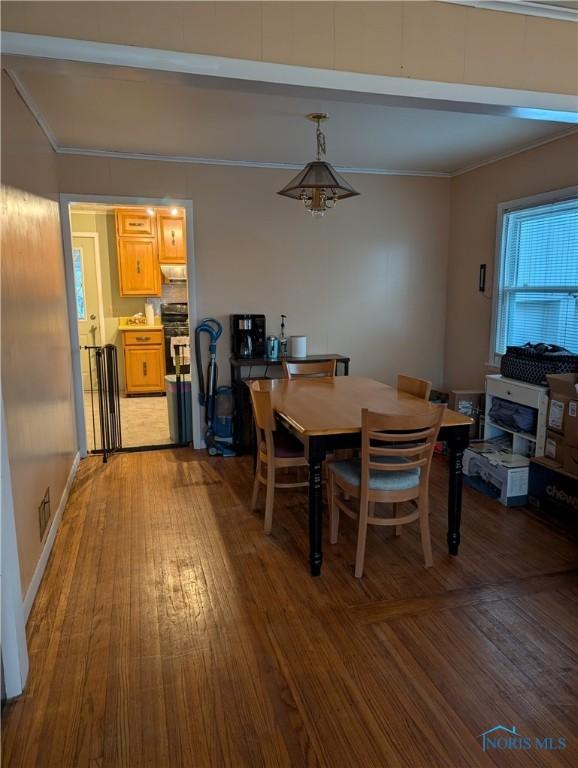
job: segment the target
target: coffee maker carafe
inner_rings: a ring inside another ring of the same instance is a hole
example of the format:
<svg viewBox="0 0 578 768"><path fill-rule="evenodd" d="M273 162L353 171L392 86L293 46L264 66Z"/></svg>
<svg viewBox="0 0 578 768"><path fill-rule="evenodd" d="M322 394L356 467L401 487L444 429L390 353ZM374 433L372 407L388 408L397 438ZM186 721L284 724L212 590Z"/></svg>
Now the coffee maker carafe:
<svg viewBox="0 0 578 768"><path fill-rule="evenodd" d="M248 358L257 358L264 357L266 352L265 346L266 342L265 319L265 315L240 314L230 315L231 339L231 349L232 353L235 357Z"/></svg>
<svg viewBox="0 0 578 768"><path fill-rule="evenodd" d="M252 320L249 318L244 318L239 321L240 339L240 347L239 354L241 357L248 358L252 357L253 352L252 333Z"/></svg>

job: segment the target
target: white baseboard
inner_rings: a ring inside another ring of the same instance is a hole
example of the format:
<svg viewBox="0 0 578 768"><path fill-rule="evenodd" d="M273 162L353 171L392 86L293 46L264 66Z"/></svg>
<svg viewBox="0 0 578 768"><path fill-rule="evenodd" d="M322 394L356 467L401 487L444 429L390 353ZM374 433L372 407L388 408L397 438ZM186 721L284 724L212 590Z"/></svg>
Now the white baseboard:
<svg viewBox="0 0 578 768"><path fill-rule="evenodd" d="M76 453L57 510L54 516L41 554L23 602L24 619L25 623L28 619L46 567L61 520L80 461L80 453Z"/></svg>

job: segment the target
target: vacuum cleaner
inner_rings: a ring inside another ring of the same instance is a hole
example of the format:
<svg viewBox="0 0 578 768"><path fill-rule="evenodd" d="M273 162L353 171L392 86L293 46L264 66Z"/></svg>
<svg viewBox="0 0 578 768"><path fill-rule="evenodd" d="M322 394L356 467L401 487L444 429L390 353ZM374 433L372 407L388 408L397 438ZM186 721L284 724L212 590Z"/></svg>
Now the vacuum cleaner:
<svg viewBox="0 0 578 768"><path fill-rule="evenodd" d="M226 439L232 437L232 394L229 387L217 387L218 375L218 369L216 358L217 342L223 331L222 325L216 319L208 317L200 321L195 330L195 350L197 370L199 385L199 403L205 410L205 442L209 455L226 457L235 456L235 453ZM204 332L209 335L209 358L206 381L206 389L204 380L201 341L201 337ZM221 413L218 413L219 405Z"/></svg>

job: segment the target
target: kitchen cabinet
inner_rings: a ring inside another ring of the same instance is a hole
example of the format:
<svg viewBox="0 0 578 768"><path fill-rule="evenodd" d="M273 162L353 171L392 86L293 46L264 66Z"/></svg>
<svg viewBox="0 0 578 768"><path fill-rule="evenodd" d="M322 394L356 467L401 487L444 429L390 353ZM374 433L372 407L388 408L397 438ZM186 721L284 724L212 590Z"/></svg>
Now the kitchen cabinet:
<svg viewBox="0 0 578 768"><path fill-rule="evenodd" d="M161 393L165 391L165 362L163 336L163 328L143 326L142 329L126 331L122 331L125 368L126 395Z"/></svg>
<svg viewBox="0 0 578 768"><path fill-rule="evenodd" d="M186 264L186 236L185 215L183 209L158 209L150 212L146 209L115 209L120 295L128 297L148 297L161 296L161 277L160 264Z"/></svg>
<svg viewBox="0 0 578 768"><path fill-rule="evenodd" d="M156 245L156 237L119 237L117 242L119 270L119 283L121 296L138 296L149 297L161 295L161 278Z"/></svg>
<svg viewBox="0 0 578 768"><path fill-rule="evenodd" d="M159 262L162 264L186 264L186 245L185 222L184 214L179 213L175 216L169 211L158 210L157 214L159 253Z"/></svg>
<svg viewBox="0 0 578 768"><path fill-rule="evenodd" d="M115 209L117 234L119 237L134 236L156 236L156 218L154 213L150 214L146 209Z"/></svg>
<svg viewBox="0 0 578 768"><path fill-rule="evenodd" d="M120 296L139 297L161 296L161 278L158 257L157 228L156 214L142 208L116 209L115 213L119 275Z"/></svg>

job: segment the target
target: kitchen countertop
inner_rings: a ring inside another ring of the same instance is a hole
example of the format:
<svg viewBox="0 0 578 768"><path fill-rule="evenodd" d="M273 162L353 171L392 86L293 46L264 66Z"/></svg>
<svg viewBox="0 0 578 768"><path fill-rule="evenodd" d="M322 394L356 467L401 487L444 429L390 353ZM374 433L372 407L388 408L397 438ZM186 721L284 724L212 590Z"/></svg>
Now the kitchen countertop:
<svg viewBox="0 0 578 768"><path fill-rule="evenodd" d="M118 330L122 332L127 331L136 331L140 332L143 331L162 330L164 325L160 324L156 324L152 326L144 324L128 324L119 322Z"/></svg>

